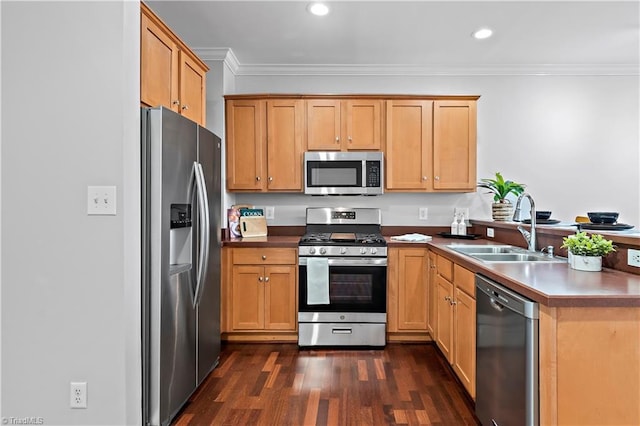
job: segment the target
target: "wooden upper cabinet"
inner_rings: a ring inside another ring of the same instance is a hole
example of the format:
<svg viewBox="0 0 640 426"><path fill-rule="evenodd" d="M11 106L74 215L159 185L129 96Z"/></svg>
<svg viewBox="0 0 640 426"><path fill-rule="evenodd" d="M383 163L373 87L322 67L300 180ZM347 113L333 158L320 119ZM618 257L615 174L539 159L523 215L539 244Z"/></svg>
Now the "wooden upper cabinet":
<svg viewBox="0 0 640 426"><path fill-rule="evenodd" d="M142 105L151 107L164 106L187 117L204 126L206 121L206 74L208 68L143 2L141 6L140 75L140 97Z"/></svg>
<svg viewBox="0 0 640 426"><path fill-rule="evenodd" d="M226 174L227 180L226 185L228 190L247 190L260 191L263 187L263 148L266 142L265 125L265 114L266 100L228 100L226 104Z"/></svg>
<svg viewBox="0 0 640 426"><path fill-rule="evenodd" d="M434 175L433 190L465 190L474 191L476 187L476 101L463 101L443 100L434 102L433 171Z"/></svg>
<svg viewBox="0 0 640 426"><path fill-rule="evenodd" d="M431 169L432 159L432 115L433 101L419 100L389 100L386 105L386 190L393 191L409 192L414 191L424 191L432 189Z"/></svg>
<svg viewBox="0 0 640 426"><path fill-rule="evenodd" d="M199 123L204 126L206 119L206 78L205 73L195 60L181 51L180 74L180 113L194 121Z"/></svg>
<svg viewBox="0 0 640 426"><path fill-rule="evenodd" d="M227 189L231 191L252 191L256 192L273 191L302 192L302 180L304 133L304 101L299 99L255 100L235 99L226 101L226 127Z"/></svg>
<svg viewBox="0 0 640 426"><path fill-rule="evenodd" d="M140 64L141 70L140 82L141 86L141 102L148 106L162 105L178 112L178 104L173 102L178 100L178 59L179 51L175 42L161 27L151 20L147 12L141 14L141 60ZM141 10L145 11L144 5Z"/></svg>
<svg viewBox="0 0 640 426"><path fill-rule="evenodd" d="M437 100L433 101L407 100L389 100L386 106L386 190L400 192L431 191L456 192L473 192L476 187L476 100Z"/></svg>
<svg viewBox="0 0 640 426"><path fill-rule="evenodd" d="M363 150L378 151L382 149L382 101L378 99L350 99L346 100L332 99L308 99L306 103L307 115L307 149L311 151L338 151Z"/></svg>
<svg viewBox="0 0 640 426"><path fill-rule="evenodd" d="M270 191L302 191L303 187L303 154L304 132L304 101L299 99L292 99L288 100L267 100L267 176L266 189Z"/></svg>

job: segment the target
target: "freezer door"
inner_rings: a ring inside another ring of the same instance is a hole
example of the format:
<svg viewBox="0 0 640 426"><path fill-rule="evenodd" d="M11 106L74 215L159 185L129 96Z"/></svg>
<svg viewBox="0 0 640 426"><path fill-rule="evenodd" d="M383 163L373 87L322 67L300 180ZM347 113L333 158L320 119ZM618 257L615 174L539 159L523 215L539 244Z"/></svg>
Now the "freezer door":
<svg viewBox="0 0 640 426"><path fill-rule="evenodd" d="M217 365L220 353L220 285L221 231L221 172L220 139L205 128L199 127L198 132L199 149L198 160L202 167L207 192L210 223L209 234L209 253L207 273L202 284L197 307L198 313L198 360L197 383L200 384L211 370Z"/></svg>

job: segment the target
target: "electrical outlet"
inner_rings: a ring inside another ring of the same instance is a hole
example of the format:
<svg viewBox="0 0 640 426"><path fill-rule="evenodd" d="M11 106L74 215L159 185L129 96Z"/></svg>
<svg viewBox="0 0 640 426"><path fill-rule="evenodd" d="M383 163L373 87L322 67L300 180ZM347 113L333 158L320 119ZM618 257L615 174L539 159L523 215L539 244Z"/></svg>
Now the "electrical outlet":
<svg viewBox="0 0 640 426"><path fill-rule="evenodd" d="M454 209L454 215L463 214L464 220L467 221L469 220L469 208L463 208L457 207L455 208Z"/></svg>
<svg viewBox="0 0 640 426"><path fill-rule="evenodd" d="M266 219L274 219L275 217L275 207L273 206L266 206L265 209L265 213Z"/></svg>
<svg viewBox="0 0 640 426"><path fill-rule="evenodd" d="M87 215L116 215L116 186L88 186L87 197Z"/></svg>
<svg viewBox="0 0 640 426"><path fill-rule="evenodd" d="M428 208L424 207L423 208L419 208L419 220L427 220L428 218Z"/></svg>
<svg viewBox="0 0 640 426"><path fill-rule="evenodd" d="M628 249L627 252L627 261L628 265L636 267L640 267L640 250L632 249Z"/></svg>
<svg viewBox="0 0 640 426"><path fill-rule="evenodd" d="M76 409L77 408L87 408L87 382L70 382L70 408Z"/></svg>
<svg viewBox="0 0 640 426"><path fill-rule="evenodd" d="M487 228L486 233L487 237L493 238L494 236L494 229L492 228Z"/></svg>

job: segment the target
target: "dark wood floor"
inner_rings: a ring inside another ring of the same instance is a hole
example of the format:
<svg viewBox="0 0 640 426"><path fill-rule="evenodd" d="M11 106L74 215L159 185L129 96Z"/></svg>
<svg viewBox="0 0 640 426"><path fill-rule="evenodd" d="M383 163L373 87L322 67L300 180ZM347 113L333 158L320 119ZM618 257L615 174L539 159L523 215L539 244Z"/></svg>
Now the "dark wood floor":
<svg viewBox="0 0 640 426"><path fill-rule="evenodd" d="M296 344L224 344L219 365L210 375L176 419L175 425L392 425L400 424L455 425L477 425L472 406L461 387L448 368L444 359L433 344L388 344L383 350L361 349L326 349L300 350Z"/></svg>

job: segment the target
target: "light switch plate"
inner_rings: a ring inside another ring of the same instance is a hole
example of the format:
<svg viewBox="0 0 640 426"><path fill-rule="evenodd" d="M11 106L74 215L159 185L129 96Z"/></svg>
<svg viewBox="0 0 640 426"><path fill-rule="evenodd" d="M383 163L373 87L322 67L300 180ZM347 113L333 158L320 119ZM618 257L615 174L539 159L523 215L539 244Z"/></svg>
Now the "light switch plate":
<svg viewBox="0 0 640 426"><path fill-rule="evenodd" d="M87 197L87 215L116 215L116 186L88 186Z"/></svg>

